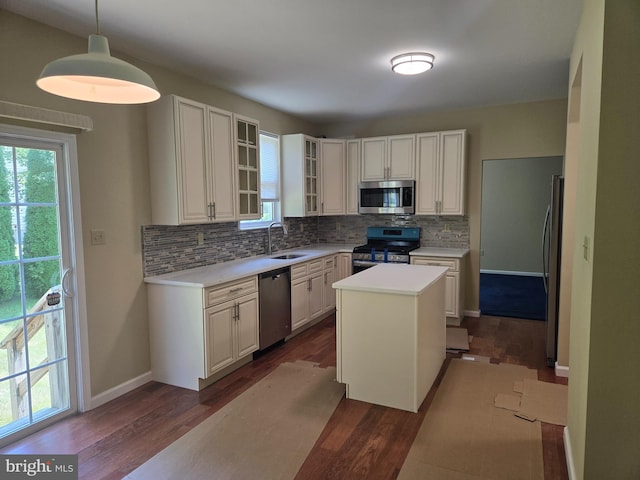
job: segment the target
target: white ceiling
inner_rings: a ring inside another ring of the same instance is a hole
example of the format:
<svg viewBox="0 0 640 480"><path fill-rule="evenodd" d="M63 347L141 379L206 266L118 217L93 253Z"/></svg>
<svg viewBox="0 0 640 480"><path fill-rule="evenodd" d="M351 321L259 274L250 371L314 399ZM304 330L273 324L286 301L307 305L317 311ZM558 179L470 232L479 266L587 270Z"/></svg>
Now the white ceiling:
<svg viewBox="0 0 640 480"><path fill-rule="evenodd" d="M269 106L317 122L332 122L404 112L424 112L559 98L567 96L569 58L582 7L582 0L201 0L102 0L99 4L100 32L108 37L112 51L119 52L193 76ZM83 37L95 32L95 5L93 0L0 0L0 7ZM434 70L409 78L390 72L390 57L408 51L426 51L436 55Z"/></svg>

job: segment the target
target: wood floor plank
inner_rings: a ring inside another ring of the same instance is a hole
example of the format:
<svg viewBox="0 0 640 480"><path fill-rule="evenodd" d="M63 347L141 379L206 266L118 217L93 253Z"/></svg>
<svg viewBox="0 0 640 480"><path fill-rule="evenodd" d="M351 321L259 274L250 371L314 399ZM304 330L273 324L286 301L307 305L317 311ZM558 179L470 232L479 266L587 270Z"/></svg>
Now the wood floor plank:
<svg viewBox="0 0 640 480"><path fill-rule="evenodd" d="M287 342L256 356L254 361L200 392L196 392L152 382L89 412L68 418L0 451L4 453L71 453L79 455L79 478L95 480L120 479L200 423L275 369L280 363L301 360L316 362L322 367L335 366L335 317L329 317ZM435 394L450 358L457 356L449 353L443 369L417 414L343 398L296 476L300 480L323 479L343 479L390 480L396 478ZM469 353L490 357L493 363L513 363L537 369L540 380L567 384L567 379L554 376L553 369L547 368L544 347L544 322L496 317L464 318L463 325L473 337ZM543 424L542 428L545 480L568 480L561 426Z"/></svg>

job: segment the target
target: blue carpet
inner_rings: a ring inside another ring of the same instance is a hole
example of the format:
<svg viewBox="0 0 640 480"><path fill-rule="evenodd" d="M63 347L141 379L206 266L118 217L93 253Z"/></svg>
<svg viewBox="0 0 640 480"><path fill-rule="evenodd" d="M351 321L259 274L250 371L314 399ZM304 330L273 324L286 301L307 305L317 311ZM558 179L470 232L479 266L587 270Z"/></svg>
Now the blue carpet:
<svg viewBox="0 0 640 480"><path fill-rule="evenodd" d="M546 297L542 277L480 273L480 310L483 315L501 316L540 320L545 320L546 314Z"/></svg>

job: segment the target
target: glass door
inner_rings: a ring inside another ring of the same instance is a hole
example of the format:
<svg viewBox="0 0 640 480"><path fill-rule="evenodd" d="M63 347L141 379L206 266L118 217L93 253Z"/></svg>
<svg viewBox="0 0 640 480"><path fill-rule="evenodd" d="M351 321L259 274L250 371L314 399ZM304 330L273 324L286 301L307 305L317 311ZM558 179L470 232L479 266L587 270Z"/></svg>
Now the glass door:
<svg viewBox="0 0 640 480"><path fill-rule="evenodd" d="M73 329L68 313L73 282L70 266L65 164L62 145L0 135L0 444L8 443L41 422L74 412L77 407Z"/></svg>

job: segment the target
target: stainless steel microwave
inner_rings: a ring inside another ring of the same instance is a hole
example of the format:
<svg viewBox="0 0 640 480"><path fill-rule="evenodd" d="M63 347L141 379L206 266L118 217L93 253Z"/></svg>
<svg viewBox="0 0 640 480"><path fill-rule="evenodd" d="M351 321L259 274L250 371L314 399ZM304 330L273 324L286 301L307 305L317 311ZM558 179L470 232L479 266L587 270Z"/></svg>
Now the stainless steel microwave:
<svg viewBox="0 0 640 480"><path fill-rule="evenodd" d="M415 181L411 180L403 180L401 181L379 181L361 182L359 185L359 213L390 214L415 214Z"/></svg>

